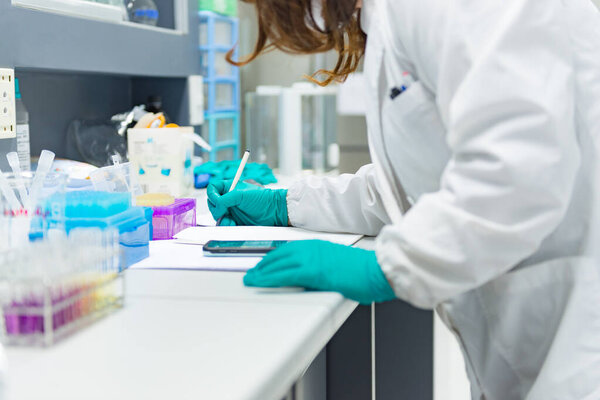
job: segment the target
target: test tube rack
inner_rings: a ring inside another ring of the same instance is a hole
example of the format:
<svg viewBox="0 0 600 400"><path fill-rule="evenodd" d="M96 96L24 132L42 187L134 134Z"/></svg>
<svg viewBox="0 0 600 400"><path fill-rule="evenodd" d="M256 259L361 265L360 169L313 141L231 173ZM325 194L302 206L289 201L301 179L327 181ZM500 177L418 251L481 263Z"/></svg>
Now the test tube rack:
<svg viewBox="0 0 600 400"><path fill-rule="evenodd" d="M117 309L123 307L124 295L124 276L118 273L118 241L111 241L106 234L96 229L83 229L65 238L39 241L17 249L11 249L0 254L0 339L4 345L31 346L48 346Z"/></svg>
<svg viewBox="0 0 600 400"><path fill-rule="evenodd" d="M231 151L233 159L238 157L240 150L240 81L239 68L230 65L226 74L216 68L217 62L221 60L230 49L234 48L234 60L238 57L237 44L239 33L239 18L225 16L209 11L199 11L199 16L201 27L200 31L205 33L206 38L201 38L199 50L201 55L202 73L204 77L205 91L205 124L208 135L208 141L212 148L209 154L210 161L217 161L225 151ZM231 132L220 134L218 124L224 120L231 120ZM218 37L217 26L226 26L227 38ZM227 96L224 101L219 95L225 92ZM223 135L226 139L222 140Z"/></svg>

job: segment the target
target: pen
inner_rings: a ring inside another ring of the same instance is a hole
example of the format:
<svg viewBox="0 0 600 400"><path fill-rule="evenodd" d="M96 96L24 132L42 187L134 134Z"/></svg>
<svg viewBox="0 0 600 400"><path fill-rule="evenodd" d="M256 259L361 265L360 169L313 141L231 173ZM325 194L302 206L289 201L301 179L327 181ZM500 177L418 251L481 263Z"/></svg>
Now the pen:
<svg viewBox="0 0 600 400"><path fill-rule="evenodd" d="M240 179L250 154L249 150L246 150L243 156L232 183L228 191L228 193L234 190L238 183ZM219 226L223 218L223 216L217 220L217 221L216 225Z"/></svg>
<svg viewBox="0 0 600 400"><path fill-rule="evenodd" d="M393 100L401 94L408 90L413 83L415 83L414 79L408 71L404 71L402 75L402 84L399 86L393 87L390 92L390 99Z"/></svg>

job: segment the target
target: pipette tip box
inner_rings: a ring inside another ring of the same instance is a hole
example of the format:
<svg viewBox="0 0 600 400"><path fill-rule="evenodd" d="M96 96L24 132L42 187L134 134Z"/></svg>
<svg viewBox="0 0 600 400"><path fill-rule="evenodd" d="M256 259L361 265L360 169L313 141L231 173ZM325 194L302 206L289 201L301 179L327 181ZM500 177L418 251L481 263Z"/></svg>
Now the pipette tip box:
<svg viewBox="0 0 600 400"><path fill-rule="evenodd" d="M89 227L94 227L102 229L109 229L113 228L119 231L119 243L121 251L120 264L120 272L133 264L142 260L149 256L150 225L148 214L145 207L131 207L123 211L108 217L66 218L66 229L68 233L72 228Z"/></svg>
<svg viewBox="0 0 600 400"><path fill-rule="evenodd" d="M63 224L67 233L74 229L81 228L98 228L104 231L114 229L118 230L121 254L120 259L120 271L149 256L149 244L151 228L151 214L147 208L130 206L130 193L114 193L94 191L67 192L65 199L65 218L49 218L50 225L59 227Z"/></svg>

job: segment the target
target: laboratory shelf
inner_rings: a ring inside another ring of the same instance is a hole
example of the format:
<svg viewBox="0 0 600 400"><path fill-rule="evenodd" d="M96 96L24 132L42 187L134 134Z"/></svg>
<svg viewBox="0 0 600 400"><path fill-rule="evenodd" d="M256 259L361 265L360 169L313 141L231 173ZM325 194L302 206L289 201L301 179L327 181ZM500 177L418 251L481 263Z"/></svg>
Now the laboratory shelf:
<svg viewBox="0 0 600 400"><path fill-rule="evenodd" d="M184 77L200 73L200 61L198 57L199 37L197 19L197 5L192 2L186 2L189 28L187 32L165 28L147 27L132 23L117 23L64 15L14 6L7 0L1 0L0 5L0 24L6 32L10 32L10 40L0 40L0 67L35 69L47 71L95 73L134 76L161 77Z"/></svg>
<svg viewBox="0 0 600 400"><path fill-rule="evenodd" d="M209 153L209 161L218 161L219 152L224 149L232 149L232 154L235 159L239 155L240 147L240 137L239 112L221 112L217 113L205 113L205 126L208 131L208 140L213 149ZM220 124L226 122L225 126Z"/></svg>
<svg viewBox="0 0 600 400"><path fill-rule="evenodd" d="M239 80L240 79L236 76L214 76L212 77L208 76L204 78L204 82L226 83L231 84L237 84Z"/></svg>
<svg viewBox="0 0 600 400"><path fill-rule="evenodd" d="M212 114L215 113L223 113L234 112L238 112L238 110L237 106L215 106L210 113Z"/></svg>
<svg viewBox="0 0 600 400"><path fill-rule="evenodd" d="M204 52L213 51L221 53L226 53L234 47L223 45L215 45L211 46L205 45L201 45L200 47L199 45L199 50Z"/></svg>
<svg viewBox="0 0 600 400"><path fill-rule="evenodd" d="M232 19L238 19L235 17L229 16L217 13L212 11L206 10L202 10L197 12L201 22L207 21L211 19L216 22L220 22L231 23Z"/></svg>
<svg viewBox="0 0 600 400"><path fill-rule="evenodd" d="M214 146L212 147L215 149L220 149L234 147L238 146L238 142L233 140L229 141L227 141L218 143Z"/></svg>
<svg viewBox="0 0 600 400"><path fill-rule="evenodd" d="M208 132L208 140L213 149L209 154L210 161L216 161L227 158L237 158L240 150L239 114L240 106L240 81L238 68L227 64L222 54L234 48L233 56L237 59L237 49L236 45L239 35L239 18L223 16L209 11L199 11L199 16L201 39L200 48L200 57L205 87L205 125Z"/></svg>

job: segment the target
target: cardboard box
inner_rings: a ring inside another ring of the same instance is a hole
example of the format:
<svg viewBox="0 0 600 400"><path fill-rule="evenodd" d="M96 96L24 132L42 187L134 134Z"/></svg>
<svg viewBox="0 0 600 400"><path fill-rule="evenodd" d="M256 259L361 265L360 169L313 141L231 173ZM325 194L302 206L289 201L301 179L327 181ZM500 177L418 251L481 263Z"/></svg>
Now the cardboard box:
<svg viewBox="0 0 600 400"><path fill-rule="evenodd" d="M128 130L128 146L129 160L132 164L133 170L137 175L137 179L144 193L167 193L177 197L186 195L193 186L193 171L192 162L194 143L186 136L194 133L193 127L181 127L177 128L134 128Z"/></svg>

